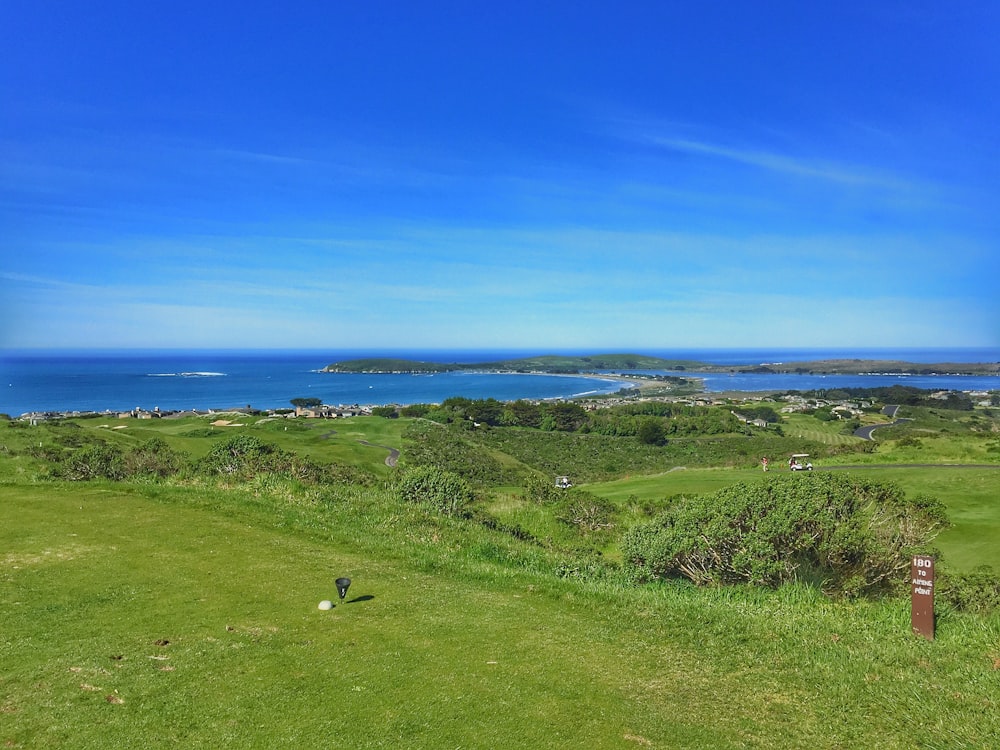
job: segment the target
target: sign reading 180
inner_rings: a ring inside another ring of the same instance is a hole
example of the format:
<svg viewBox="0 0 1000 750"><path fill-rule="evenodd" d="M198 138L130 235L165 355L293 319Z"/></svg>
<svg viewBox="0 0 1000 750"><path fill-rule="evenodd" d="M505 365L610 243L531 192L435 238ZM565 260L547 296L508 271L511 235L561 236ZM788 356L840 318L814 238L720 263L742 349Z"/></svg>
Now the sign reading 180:
<svg viewBox="0 0 1000 750"><path fill-rule="evenodd" d="M933 570L934 563L932 558L914 557L913 562L913 566L916 570L916 576L913 577L912 584L914 587L914 593L921 595L931 595L934 583Z"/></svg>
<svg viewBox="0 0 1000 750"><path fill-rule="evenodd" d="M929 639L934 639L934 557L917 555L912 558L911 567L911 625L913 632Z"/></svg>

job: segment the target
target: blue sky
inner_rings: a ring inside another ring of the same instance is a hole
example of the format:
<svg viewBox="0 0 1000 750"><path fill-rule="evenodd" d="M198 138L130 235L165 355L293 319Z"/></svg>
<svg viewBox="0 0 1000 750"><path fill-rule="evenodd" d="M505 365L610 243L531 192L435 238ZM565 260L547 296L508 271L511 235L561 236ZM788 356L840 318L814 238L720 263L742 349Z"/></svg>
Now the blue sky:
<svg viewBox="0 0 1000 750"><path fill-rule="evenodd" d="M1000 345L1000 50L1000 4L992 2L457 2L125 3L65 3L5 3L0 19L0 347L490 348L615 350L707 347L895 347Z"/></svg>

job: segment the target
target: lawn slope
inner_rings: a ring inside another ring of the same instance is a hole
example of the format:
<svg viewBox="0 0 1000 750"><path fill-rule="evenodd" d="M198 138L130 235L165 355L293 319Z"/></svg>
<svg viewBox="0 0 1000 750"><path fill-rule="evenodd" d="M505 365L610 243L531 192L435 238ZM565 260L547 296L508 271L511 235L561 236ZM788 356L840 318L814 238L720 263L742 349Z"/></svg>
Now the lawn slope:
<svg viewBox="0 0 1000 750"><path fill-rule="evenodd" d="M0 711L0 743L21 748L195 747L490 748L689 748L986 747L1000 741L998 622L942 613L935 643L909 636L906 602L845 604L828 601L803 588L757 593L672 586L635 588L554 575L549 554L470 525L395 505L391 493L376 488L325 495L161 486L25 484L3 486ZM347 599L327 613L316 609L319 599L336 599L332 580L341 574L354 578Z"/></svg>

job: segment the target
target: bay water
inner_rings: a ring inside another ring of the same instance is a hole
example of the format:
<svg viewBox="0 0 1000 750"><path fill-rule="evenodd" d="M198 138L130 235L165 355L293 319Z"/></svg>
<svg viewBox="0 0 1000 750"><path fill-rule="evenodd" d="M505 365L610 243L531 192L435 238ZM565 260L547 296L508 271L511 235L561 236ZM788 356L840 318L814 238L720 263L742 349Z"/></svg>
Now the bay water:
<svg viewBox="0 0 1000 750"><path fill-rule="evenodd" d="M316 351L36 351L0 352L0 413L11 415L45 411L125 411L135 408L168 410L289 407L292 398L317 398L330 405L439 403L449 397L516 399L548 399L617 392L624 384L610 377L453 372L423 375L409 374L338 374L321 372L328 363L361 357L384 356L431 362L484 362L538 355L537 351L500 350L466 351ZM703 378L707 391L815 390L902 384L931 389L1000 390L1000 377L958 376L735 374L664 371L668 374ZM664 358L696 360L718 365L741 365L829 359L894 359L912 362L1000 362L1000 349L943 349L829 350L809 349L755 350L722 349L643 352ZM563 351L546 353L593 354Z"/></svg>

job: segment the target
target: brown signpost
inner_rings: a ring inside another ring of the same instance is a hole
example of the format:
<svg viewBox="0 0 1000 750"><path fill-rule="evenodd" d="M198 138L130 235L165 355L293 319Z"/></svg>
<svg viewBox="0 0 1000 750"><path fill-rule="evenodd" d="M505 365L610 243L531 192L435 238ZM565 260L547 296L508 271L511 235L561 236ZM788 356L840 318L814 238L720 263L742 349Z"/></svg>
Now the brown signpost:
<svg viewBox="0 0 1000 750"><path fill-rule="evenodd" d="M930 640L934 639L935 620L934 615L934 558L930 556L914 555L911 562L911 625L913 633Z"/></svg>

